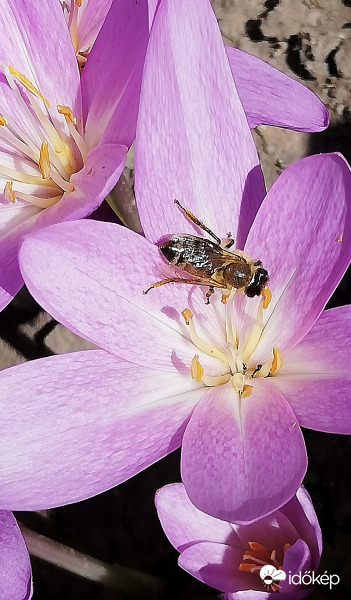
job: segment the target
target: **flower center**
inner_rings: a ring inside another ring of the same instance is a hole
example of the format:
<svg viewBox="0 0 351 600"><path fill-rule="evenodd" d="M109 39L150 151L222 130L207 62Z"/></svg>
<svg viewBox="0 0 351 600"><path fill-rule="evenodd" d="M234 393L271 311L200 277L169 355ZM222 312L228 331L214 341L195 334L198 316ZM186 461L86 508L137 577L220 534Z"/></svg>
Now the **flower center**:
<svg viewBox="0 0 351 600"><path fill-rule="evenodd" d="M280 570L282 567L284 554L291 544L286 543L280 552L276 549L271 550L257 542L248 542L249 548L245 550L242 558L243 562L239 564L239 570L249 572L258 575L262 567L268 565L272 565L275 569ZM265 585L268 591L275 592L279 591L279 585L273 581L274 582ZM261 578L259 581L262 584Z"/></svg>
<svg viewBox="0 0 351 600"><path fill-rule="evenodd" d="M197 333L194 322L194 316L188 307L181 313L189 330L189 337L196 348L207 355L220 361L223 366L223 374L214 376L206 375L197 354L193 358L190 369L191 376L198 382L202 381L207 386L211 387L224 384L230 380L236 392L244 398L251 394L252 386L252 379L256 377L268 377L276 375L283 364L283 357L278 348L273 347L272 358L263 364L253 362L251 358L259 343L264 328L263 311L268 305L266 296L260 299L255 321L249 320L247 327L241 328L240 336L234 325L233 304L235 297L235 290L232 290L225 302L225 328L226 342L222 348L202 339Z"/></svg>
<svg viewBox="0 0 351 600"><path fill-rule="evenodd" d="M3 71L12 92L11 104L18 109L19 119L15 121L6 111L1 110L0 121L0 142L5 150L2 154L4 164L0 164L0 176L8 180L4 187L4 195L7 200L14 203L18 198L40 208L45 208L59 201L64 193L73 191L74 187L70 180L71 175L81 169L85 161L88 150L86 143L76 128L76 121L70 108L62 105L57 106L58 114L64 117L58 127L54 125L49 113L49 102L27 78L13 67L4 65Z"/></svg>

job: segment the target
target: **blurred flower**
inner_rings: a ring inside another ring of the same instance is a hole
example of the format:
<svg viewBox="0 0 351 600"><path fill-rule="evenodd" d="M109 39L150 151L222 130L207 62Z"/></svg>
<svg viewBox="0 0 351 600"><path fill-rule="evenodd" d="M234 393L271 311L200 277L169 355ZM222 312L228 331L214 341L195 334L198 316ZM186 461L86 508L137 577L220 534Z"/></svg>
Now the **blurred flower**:
<svg viewBox="0 0 351 600"><path fill-rule="evenodd" d="M57 0L23 4L21 0L1 2L0 29L7 32L0 40L0 187L3 191L0 197L0 309L7 304L23 284L17 261L18 244L24 234L46 225L60 221L85 217L99 206L118 179L123 168L128 147L134 139L139 100L142 69L149 31L146 0L135 3L123 0L114 4L96 42L89 63L80 80L74 53L62 12ZM51 57L54 48L55 60Z"/></svg>
<svg viewBox="0 0 351 600"><path fill-rule="evenodd" d="M21 532L12 513L8 511L0 511L0 570L1 574L0 583L0 598L6 600L29 600L32 596L31 567L28 552Z"/></svg>
<svg viewBox="0 0 351 600"><path fill-rule="evenodd" d="M172 484L162 488L157 492L155 501L159 518L166 535L173 546L180 552L179 565L199 580L226 593L221 597L227 600L239 600L245 591L245 600L257 600L273 596L273 592L279 592L279 597L294 600L305 598L313 591L312 587L296 584L296 580L293 576L313 572L317 574L322 548L322 537L320 527L310 497L304 488L300 487L294 497L276 512L250 525L238 525L216 519L196 509L191 503L182 484ZM282 569L286 577L277 582L264 584L259 572L264 566L273 567L266 570L276 573Z"/></svg>
<svg viewBox="0 0 351 600"><path fill-rule="evenodd" d="M145 68L136 148L135 187L145 238L114 224L92 222L66 223L36 232L23 243L20 265L31 293L58 320L102 349L46 358L1 372L0 378L2 392L0 456L11 456L11 468L0 465L0 506L32 509L67 503L93 495L118 484L182 445L182 476L191 501L203 511L232 522L255 520L276 510L294 495L306 471L306 453L299 425L343 434L351 432L347 346L351 321L348 309L337 309L320 314L350 260L350 169L342 157L333 154L310 157L287 168L265 197L263 178L247 121L235 89L212 8L200 0L174 2L163 0L152 30ZM265 311L259 298L249 299L239 293L224 305L217 290L207 307L202 287L168 284L143 296L142 292L160 277L161 257L156 243L165 232L196 234L196 229L173 204L177 197L223 239L231 228L238 246L253 258L262 260L270 275L272 301ZM267 485L267 476L279 464L279 486Z"/></svg>

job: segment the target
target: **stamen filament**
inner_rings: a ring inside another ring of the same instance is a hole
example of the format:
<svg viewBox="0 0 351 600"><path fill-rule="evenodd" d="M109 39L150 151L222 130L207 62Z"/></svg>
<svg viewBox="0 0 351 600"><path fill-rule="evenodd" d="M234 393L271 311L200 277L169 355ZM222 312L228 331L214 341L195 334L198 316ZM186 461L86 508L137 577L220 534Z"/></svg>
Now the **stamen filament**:
<svg viewBox="0 0 351 600"><path fill-rule="evenodd" d="M189 335L191 340L196 347L203 352L209 356L216 358L227 364L227 357L225 353L215 346L208 343L201 339L196 332L195 327L193 321L193 315L189 309L183 309L182 314L186 323L190 327Z"/></svg>
<svg viewBox="0 0 351 600"><path fill-rule="evenodd" d="M82 137L77 130L72 122L68 121L67 123L69 131L76 144L79 151L82 157L83 163L85 163L89 149L87 145Z"/></svg>
<svg viewBox="0 0 351 600"><path fill-rule="evenodd" d="M25 172L17 171L13 169L4 166L0 164L0 174L14 181L25 183L36 186L43 186L52 188L57 189L56 184L50 179L43 181L43 178L38 176L26 174Z"/></svg>
<svg viewBox="0 0 351 600"><path fill-rule="evenodd" d="M51 178L62 190L66 192L70 192L74 190L74 184L69 181L67 181L60 176L57 172L53 171L51 173Z"/></svg>
<svg viewBox="0 0 351 600"><path fill-rule="evenodd" d="M252 355L256 348L260 340L262 332L264 328L263 319L263 300L261 299L258 307L256 320L242 353L242 358L244 363L247 363L249 359Z"/></svg>
<svg viewBox="0 0 351 600"><path fill-rule="evenodd" d="M31 159L36 163L38 162L39 153L38 148L22 130L13 123L7 123L7 126L1 129L1 138L5 139L12 146L23 154Z"/></svg>
<svg viewBox="0 0 351 600"><path fill-rule="evenodd" d="M230 293L228 297L227 295L225 314L225 325L227 342L234 345L236 348L237 344L237 336L234 330L233 325L233 299L235 291L233 287Z"/></svg>
<svg viewBox="0 0 351 600"><path fill-rule="evenodd" d="M210 376L203 374L202 379L203 383L208 387L215 387L219 385L223 385L227 383L231 379L231 375L232 374L228 373L226 374L215 376Z"/></svg>
<svg viewBox="0 0 351 600"><path fill-rule="evenodd" d="M49 198L40 198L33 195L28 194L21 192L16 192L16 198L20 198L33 205L43 209L56 203L62 198L62 193L61 195Z"/></svg>

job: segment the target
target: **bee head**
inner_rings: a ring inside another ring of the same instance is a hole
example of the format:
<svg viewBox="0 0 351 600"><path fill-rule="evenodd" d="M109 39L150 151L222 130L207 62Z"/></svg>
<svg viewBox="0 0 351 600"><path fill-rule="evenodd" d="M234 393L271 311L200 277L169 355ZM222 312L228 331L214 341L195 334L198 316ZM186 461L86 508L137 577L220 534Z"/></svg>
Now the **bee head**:
<svg viewBox="0 0 351 600"><path fill-rule="evenodd" d="M251 280L245 291L245 293L248 297L253 298L254 296L258 296L262 293L262 288L268 283L269 277L267 270L262 267L256 269Z"/></svg>

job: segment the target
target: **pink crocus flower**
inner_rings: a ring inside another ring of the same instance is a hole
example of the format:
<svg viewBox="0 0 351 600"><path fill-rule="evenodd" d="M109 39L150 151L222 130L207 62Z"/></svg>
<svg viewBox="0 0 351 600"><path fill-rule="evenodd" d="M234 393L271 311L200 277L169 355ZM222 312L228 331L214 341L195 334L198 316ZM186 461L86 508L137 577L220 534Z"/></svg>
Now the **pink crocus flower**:
<svg viewBox="0 0 351 600"><path fill-rule="evenodd" d="M72 41L79 65L83 66L101 28L112 3L112 0L59 0L65 17Z"/></svg>
<svg viewBox="0 0 351 600"><path fill-rule="evenodd" d="M0 571L1 575L0 582L0 597L5 600L29 600L32 596L32 581L30 561L26 545L15 518L11 512L2 510L0 512Z"/></svg>
<svg viewBox="0 0 351 600"><path fill-rule="evenodd" d="M52 223L85 217L99 206L118 179L124 166L127 149L134 139L144 57L149 33L147 0L136 2L117 0L113 5L81 79L78 71L76 59L60 4L57 0L44 0L40 3L13 0L1 3L0 29L7 32L0 39L0 165L0 310L4 307L17 292L23 283L17 260L18 245L24 234Z"/></svg>
<svg viewBox="0 0 351 600"><path fill-rule="evenodd" d="M344 159L336 154L309 157L287 168L265 197L263 178L247 121L236 91L212 9L200 0L174 2L163 0L152 30L145 66L136 149L136 193L145 238L116 225L89 221L63 223L36 232L26 239L21 250L21 269L32 295L57 319L101 349L45 358L1 372L0 507L35 509L68 503L99 493L123 481L182 445L182 476L189 496L198 509L230 522L253 521L277 510L294 495L306 472L307 458L300 425L330 432L351 433L351 421L348 399L347 338L351 321L347 307L321 313L350 260L350 170ZM208 306L201 286L166 285L145 295L141 292L162 276L162 263L156 242L166 233L199 233L173 204L177 197L223 239L231 229L238 247L263 263L270 273L271 303L264 311L261 299L236 294L224 306L218 289ZM279 463L279 486L267 486L267 477L275 472ZM193 315L188 325L181 314L188 307Z"/></svg>
<svg viewBox="0 0 351 600"><path fill-rule="evenodd" d="M274 597L274 593L278 592L282 600L299 600L311 594L314 588L300 583L305 575L305 581L312 582L311 572L317 575L322 548L322 537L320 527L309 495L303 487L299 488L295 496L277 511L266 517L250 525L238 525L217 519L200 511L192 505L187 495L183 484L170 484L158 490L155 501L159 518L166 535L171 543L180 553L178 564L189 573L201 581L224 592L223 600L263 600ZM264 566L266 571L277 578L276 582L264 584L259 572ZM285 572L279 581L281 571Z"/></svg>

